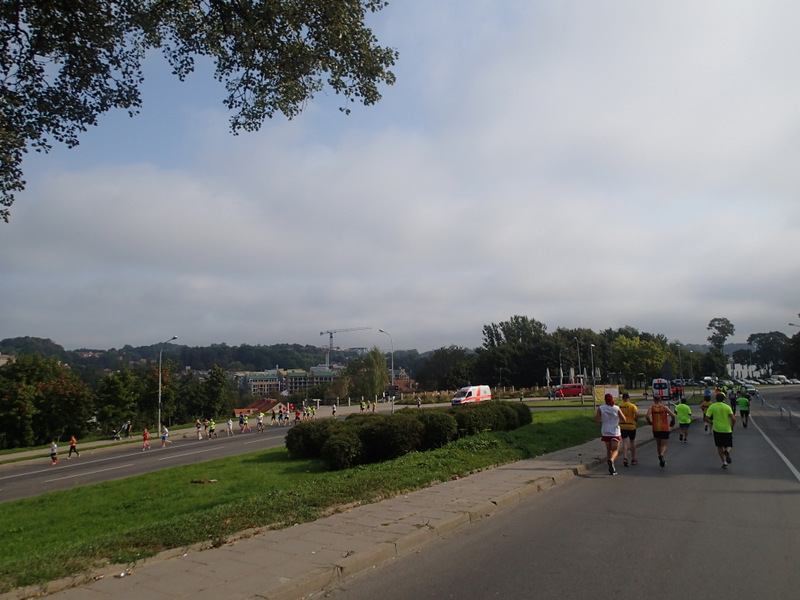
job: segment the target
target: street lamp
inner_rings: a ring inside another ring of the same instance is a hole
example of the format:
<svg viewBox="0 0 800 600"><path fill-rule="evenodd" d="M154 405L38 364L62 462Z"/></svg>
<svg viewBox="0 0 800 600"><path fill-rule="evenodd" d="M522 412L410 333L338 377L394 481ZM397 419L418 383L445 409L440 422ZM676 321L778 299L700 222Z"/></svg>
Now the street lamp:
<svg viewBox="0 0 800 600"><path fill-rule="evenodd" d="M563 385L563 373L562 356L563 348L562 346L559 350L559 385Z"/></svg>
<svg viewBox="0 0 800 600"><path fill-rule="evenodd" d="M579 383L581 383L581 403L583 403L583 383L581 367L580 352L580 348L579 341L577 337L575 337L576 344L577 348L578 368L578 375Z"/></svg>
<svg viewBox="0 0 800 600"><path fill-rule="evenodd" d="M391 351L391 383L394 387L394 374L393 351L393 340L391 335L386 331L382 329L379 329L379 332L383 333L390 337Z"/></svg>
<svg viewBox="0 0 800 600"><path fill-rule="evenodd" d="M168 340L162 343L159 353L158 376L158 427L156 435L161 435L161 429L162 393L162 355L165 345L174 340L177 339L177 334Z"/></svg>
<svg viewBox="0 0 800 600"><path fill-rule="evenodd" d="M595 370L593 356L593 349L595 346L595 344L590 344L591 370L592 368L592 384L593 406L596 402L595 388L596 384L595 377Z"/></svg>

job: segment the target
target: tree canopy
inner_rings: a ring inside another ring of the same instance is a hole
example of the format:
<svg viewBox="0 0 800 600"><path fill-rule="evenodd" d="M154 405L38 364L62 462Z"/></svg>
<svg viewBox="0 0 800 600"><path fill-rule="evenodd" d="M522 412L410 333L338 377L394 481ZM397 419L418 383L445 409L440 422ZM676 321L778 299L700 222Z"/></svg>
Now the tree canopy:
<svg viewBox="0 0 800 600"><path fill-rule="evenodd" d="M298 115L309 100L326 87L345 98L341 110L349 114L351 103L375 104L380 98L379 85L392 85L395 78L389 69L396 61L397 51L381 46L364 21L368 12L378 12L388 4L380 0L5 0L0 3L0 214L7 223L15 195L26 187L21 166L27 150L49 151L53 140L75 147L79 134L97 123L98 116L114 108L125 109L133 116L141 105L142 62L149 50L159 48L180 80L193 71L196 57L209 57L215 64L215 78L224 84L233 133L258 130L265 119L281 113L290 119Z"/></svg>
<svg viewBox="0 0 800 600"><path fill-rule="evenodd" d="M731 321L724 317L715 317L709 321L709 323L706 329L713 332L707 338L709 342L713 347L722 352L726 340L734 334L735 328Z"/></svg>

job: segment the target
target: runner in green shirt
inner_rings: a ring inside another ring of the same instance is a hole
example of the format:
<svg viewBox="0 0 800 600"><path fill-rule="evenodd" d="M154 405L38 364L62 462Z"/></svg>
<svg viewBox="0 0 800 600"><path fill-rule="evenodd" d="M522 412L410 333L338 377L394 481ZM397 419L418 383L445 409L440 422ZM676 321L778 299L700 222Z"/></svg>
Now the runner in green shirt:
<svg viewBox="0 0 800 600"><path fill-rule="evenodd" d="M749 420L750 404L750 396L746 393L743 392L738 395L737 402L742 421L742 424L745 429L748 425Z"/></svg>
<svg viewBox="0 0 800 600"><path fill-rule="evenodd" d="M705 418L706 422L713 424L713 432L715 444L719 456L722 462L722 468L725 469L731 464L730 452L732 451L732 432L735 421L735 417L731 408L725 401L725 394L719 393L716 396L716 402L707 408Z"/></svg>
<svg viewBox="0 0 800 600"><path fill-rule="evenodd" d="M680 434L678 439L684 443L688 443L688 438L689 428L691 424L691 408L687 403L686 398L682 398L680 403L675 408L675 413L677 414Z"/></svg>

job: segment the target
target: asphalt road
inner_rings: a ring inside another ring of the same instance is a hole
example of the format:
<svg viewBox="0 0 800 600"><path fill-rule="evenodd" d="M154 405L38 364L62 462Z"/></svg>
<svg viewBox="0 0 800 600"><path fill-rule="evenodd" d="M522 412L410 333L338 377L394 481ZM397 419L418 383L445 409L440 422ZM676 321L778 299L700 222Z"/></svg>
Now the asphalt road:
<svg viewBox="0 0 800 600"><path fill-rule="evenodd" d="M151 438L151 451L142 451L140 438L130 443L97 449L78 446L81 456L67 460L68 447L61 446L59 464L51 465L48 451L42 451L40 459L0 465L0 502L35 496L47 492L124 478L170 467L189 464L282 446L287 428L268 427L264 434L252 433L238 434L237 426L237 434L229 438L224 437L224 428L220 438L199 441L191 430L184 438L184 431L170 435L173 443L162 449L160 438Z"/></svg>
<svg viewBox="0 0 800 600"><path fill-rule="evenodd" d="M168 468L254 452L284 446L288 427L269 426L268 415L264 433L256 433L256 418L250 417L251 432L239 434L238 422L234 422L234 437L226 437L226 425L220 422L217 428L218 438L198 440L194 429L171 431L170 438L173 443L162 449L160 436L151 436L151 450L142 452L141 435L136 435L130 442L97 448L90 445L78 445L80 456L67 460L69 444L60 444L58 465L51 465L49 450L34 451L30 460L0 464L0 502L32 497L48 492L115 480ZM359 410L358 405L337 407L340 418ZM322 407L319 411L319 418L330 418L330 407ZM391 412L391 404L378 404L378 412Z"/></svg>
<svg viewBox="0 0 800 600"><path fill-rule="evenodd" d="M560 599L607 597L668 599L684 596L749 600L753 598L781 599L795 597L800 581L795 552L800 545L800 422L779 418L778 403L800 412L800 386L765 390L764 396L769 405L753 407L753 422L746 430L736 424L732 466L722 471L711 437L696 421L687 444L681 444L674 433L670 441L665 469L658 466L654 443L648 443L640 449L640 466L619 469L620 475L612 478L603 467L462 530L409 556L339 585L325 598L355 600L445 599L482 600L489 598L515 598ZM640 440L647 440L646 430L640 430Z"/></svg>

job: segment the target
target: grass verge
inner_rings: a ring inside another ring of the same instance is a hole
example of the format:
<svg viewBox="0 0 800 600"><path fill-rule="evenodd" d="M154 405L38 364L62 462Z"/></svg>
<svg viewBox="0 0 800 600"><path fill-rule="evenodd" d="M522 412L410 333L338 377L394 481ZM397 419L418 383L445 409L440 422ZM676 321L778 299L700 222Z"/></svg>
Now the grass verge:
<svg viewBox="0 0 800 600"><path fill-rule="evenodd" d="M486 433L460 440L432 452L410 454L393 461L336 472L324 472L320 461L289 460L285 449L277 449L169 469L123 480L49 493L35 498L4 503L0 515L0 593L22 586L39 585L109 564L133 563L169 548L179 548L202 542L219 546L236 533L256 527L278 528L315 520L344 504L372 502L487 468L577 445L598 436L592 410L536 412L533 424L511 432Z"/></svg>

